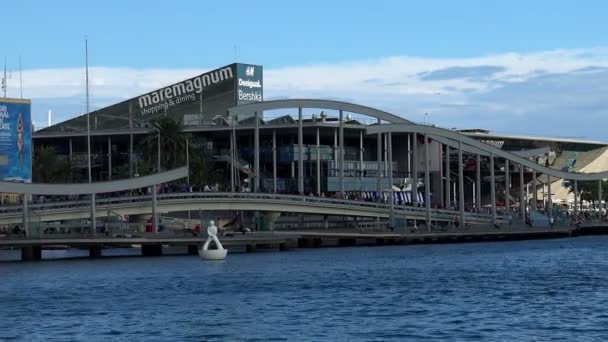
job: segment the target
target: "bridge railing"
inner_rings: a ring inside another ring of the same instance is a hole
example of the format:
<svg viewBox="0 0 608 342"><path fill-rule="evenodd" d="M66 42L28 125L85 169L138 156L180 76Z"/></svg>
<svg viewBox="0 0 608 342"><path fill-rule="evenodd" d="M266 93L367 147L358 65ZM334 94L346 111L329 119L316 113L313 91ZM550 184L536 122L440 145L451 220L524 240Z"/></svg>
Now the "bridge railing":
<svg viewBox="0 0 608 342"><path fill-rule="evenodd" d="M387 211L390 207L388 203L321 197L292 195L268 193L244 193L222 192L186 192L180 193L158 194L158 202L179 201L189 202L194 200L201 202L228 199L232 201L260 201L281 203L290 202L305 204L320 204L327 205L337 208L361 208ZM30 212L39 215L56 211L79 210L90 207L90 201L86 200L33 203L29 205ZM135 196L105 197L96 199L96 207L105 209L136 205L143 203L149 203L153 200L151 195ZM400 205L394 205L395 212L401 215L421 215L425 212L426 208ZM445 209L431 209L433 219L450 219L458 215L457 211ZM14 216L20 214L22 209L21 205L0 207L0 216ZM466 212L467 220L483 222L491 222L490 215L479 213L472 213ZM503 217L499 216L498 221L505 221Z"/></svg>

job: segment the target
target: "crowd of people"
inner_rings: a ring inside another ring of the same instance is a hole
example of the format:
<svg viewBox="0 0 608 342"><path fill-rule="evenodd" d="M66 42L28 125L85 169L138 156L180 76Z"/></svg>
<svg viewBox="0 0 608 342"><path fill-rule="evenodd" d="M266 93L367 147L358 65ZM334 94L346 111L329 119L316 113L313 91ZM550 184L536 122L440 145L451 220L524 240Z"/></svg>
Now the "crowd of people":
<svg viewBox="0 0 608 342"><path fill-rule="evenodd" d="M0 226L0 237L26 237L26 233L22 226L18 225L11 226L7 225L3 225L5 226Z"/></svg>

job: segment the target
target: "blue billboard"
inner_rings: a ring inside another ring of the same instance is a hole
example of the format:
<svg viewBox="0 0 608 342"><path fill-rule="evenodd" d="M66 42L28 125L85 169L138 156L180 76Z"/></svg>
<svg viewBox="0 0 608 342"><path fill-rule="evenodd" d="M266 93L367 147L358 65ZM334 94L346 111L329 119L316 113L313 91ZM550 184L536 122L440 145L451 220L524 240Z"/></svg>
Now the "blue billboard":
<svg viewBox="0 0 608 342"><path fill-rule="evenodd" d="M0 98L0 180L6 181L25 182L31 182L32 175L31 154L31 104L29 100L11 99L4 99Z"/></svg>

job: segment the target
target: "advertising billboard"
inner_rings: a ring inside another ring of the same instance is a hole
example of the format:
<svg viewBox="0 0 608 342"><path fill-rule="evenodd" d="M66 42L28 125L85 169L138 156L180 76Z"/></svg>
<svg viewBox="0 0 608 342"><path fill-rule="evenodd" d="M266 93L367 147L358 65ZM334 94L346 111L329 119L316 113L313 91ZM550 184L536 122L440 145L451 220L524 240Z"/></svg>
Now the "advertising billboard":
<svg viewBox="0 0 608 342"><path fill-rule="evenodd" d="M31 162L31 102L28 100L0 98L0 180L4 181L31 182L32 173Z"/></svg>

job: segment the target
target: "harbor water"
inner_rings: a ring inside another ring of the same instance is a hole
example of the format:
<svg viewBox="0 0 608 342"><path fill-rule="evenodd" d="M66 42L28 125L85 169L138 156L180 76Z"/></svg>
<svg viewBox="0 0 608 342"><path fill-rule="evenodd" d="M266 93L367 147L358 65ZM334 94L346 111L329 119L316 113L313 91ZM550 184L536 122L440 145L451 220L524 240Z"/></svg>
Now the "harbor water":
<svg viewBox="0 0 608 342"><path fill-rule="evenodd" d="M0 341L284 341L368 341L372 340L419 341L597 341L608 340L608 237L580 237L567 239L481 243L313 249L302 249L283 252L229 254L225 261L205 262L194 256L80 258L37 262L0 261Z"/></svg>

